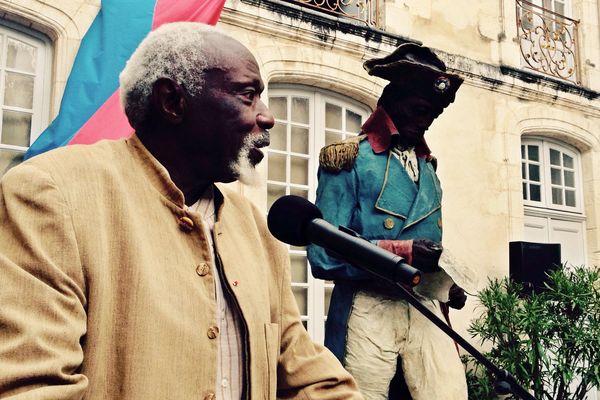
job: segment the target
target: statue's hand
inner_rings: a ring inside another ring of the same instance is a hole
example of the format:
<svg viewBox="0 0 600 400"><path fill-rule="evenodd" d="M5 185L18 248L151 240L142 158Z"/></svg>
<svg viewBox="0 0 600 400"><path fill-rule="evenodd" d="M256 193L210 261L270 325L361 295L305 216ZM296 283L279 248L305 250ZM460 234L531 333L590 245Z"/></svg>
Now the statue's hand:
<svg viewBox="0 0 600 400"><path fill-rule="evenodd" d="M412 265L423 272L436 272L441 270L438 264L443 248L440 244L427 239L414 239L412 246Z"/></svg>
<svg viewBox="0 0 600 400"><path fill-rule="evenodd" d="M405 258L408 263L423 272L435 272L440 271L438 263L442 250L442 245L427 239L412 239L410 240L378 240L378 246L395 254Z"/></svg>
<svg viewBox="0 0 600 400"><path fill-rule="evenodd" d="M449 307L460 310L465 306L467 298L465 292L462 288L455 284L449 289L449 301L446 303Z"/></svg>

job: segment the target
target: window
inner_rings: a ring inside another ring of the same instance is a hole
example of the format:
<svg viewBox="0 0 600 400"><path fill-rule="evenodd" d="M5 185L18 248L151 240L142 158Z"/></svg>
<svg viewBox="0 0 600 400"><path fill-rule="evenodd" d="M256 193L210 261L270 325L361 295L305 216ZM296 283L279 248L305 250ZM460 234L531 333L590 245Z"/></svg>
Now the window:
<svg viewBox="0 0 600 400"><path fill-rule="evenodd" d="M358 134L361 126L369 113L369 109L360 104L329 92L297 86L278 86L269 88L269 107L275 117L275 126L270 130L271 142L267 152L267 188L268 208L278 197L291 194L300 196L314 202L317 182L318 157L320 149L324 146ZM292 269L292 286L300 311L304 325L314 340L322 343L324 336L324 325L333 283L312 278L307 260L305 247L289 247Z"/></svg>
<svg viewBox="0 0 600 400"><path fill-rule="evenodd" d="M569 0L516 0L518 37L521 55L521 65L526 68L538 72L574 82L579 84L577 44L578 36L577 30L579 21L570 18L571 12L571 6Z"/></svg>
<svg viewBox="0 0 600 400"><path fill-rule="evenodd" d="M521 146L523 200L525 208L524 240L533 242L546 243L561 243L561 261L576 265L586 264L585 234L585 217L583 213L583 197L580 160L579 153L574 149L561 143L543 139L528 138L523 140Z"/></svg>
<svg viewBox="0 0 600 400"><path fill-rule="evenodd" d="M524 140L521 146L523 193L524 204L528 205L572 212L582 212L582 199L580 177L579 156L574 150L554 142L539 140Z"/></svg>
<svg viewBox="0 0 600 400"><path fill-rule="evenodd" d="M28 32L15 25L2 22L0 26L0 175L4 173L7 169L21 161L24 153L41 132L47 123L49 99L50 51L48 41L41 35L31 31Z"/></svg>

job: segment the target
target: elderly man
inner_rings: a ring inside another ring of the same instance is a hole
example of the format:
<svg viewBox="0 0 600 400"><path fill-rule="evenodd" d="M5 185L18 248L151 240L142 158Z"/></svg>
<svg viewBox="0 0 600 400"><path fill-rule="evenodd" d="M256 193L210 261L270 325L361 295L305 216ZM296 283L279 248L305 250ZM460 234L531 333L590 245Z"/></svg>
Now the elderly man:
<svg viewBox="0 0 600 400"><path fill-rule="evenodd" d="M362 399L352 378L328 350L311 342L301 322L290 286L287 250L269 234L262 213L241 196L216 182L251 181L255 166L264 156L260 149L269 143L267 130L274 125L273 116L259 97L264 88L256 60L242 44L210 27L194 23L168 24L150 34L133 54L121 76L121 94L124 108L135 133L130 139L60 149L38 156L9 171L1 182L0 219L0 397L15 399L273 399L278 398Z"/></svg>
<svg viewBox="0 0 600 400"><path fill-rule="evenodd" d="M387 57L366 61L364 67L370 74L391 81L383 90L377 108L363 126L360 136L324 148L321 152L317 204L330 224L347 226L379 246L401 256L424 273L423 284L414 290L424 305L441 317L440 300L458 308L464 307L465 292L455 285L449 274L440 268L442 230L441 215L441 189L435 170L436 164L424 139L424 134L431 124L454 99L462 78L446 72L446 67L430 49L413 44L403 44ZM410 395L415 400L449 399L460 400L468 397L464 370L453 342L403 299L394 285L382 282L338 259L320 247L310 246L308 254L315 277L336 281L326 327L326 343L357 381L366 400L387 399L390 382L397 372L398 357Z"/></svg>

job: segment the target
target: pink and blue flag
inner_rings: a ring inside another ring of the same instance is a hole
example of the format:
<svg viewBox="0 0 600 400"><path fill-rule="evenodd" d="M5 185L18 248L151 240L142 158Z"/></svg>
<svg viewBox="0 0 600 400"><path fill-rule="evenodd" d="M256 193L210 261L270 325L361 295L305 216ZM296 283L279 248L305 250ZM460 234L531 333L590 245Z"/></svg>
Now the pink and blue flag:
<svg viewBox="0 0 600 400"><path fill-rule="evenodd" d="M148 33L165 23L179 21L195 21L214 25L218 21L225 0L102 0L100 10L82 41L65 88L59 113L49 126L37 139L26 153L25 158L29 158L51 149L69 144L90 144L102 139L115 139L129 136L133 131L120 107L118 89L118 75L137 46Z"/></svg>

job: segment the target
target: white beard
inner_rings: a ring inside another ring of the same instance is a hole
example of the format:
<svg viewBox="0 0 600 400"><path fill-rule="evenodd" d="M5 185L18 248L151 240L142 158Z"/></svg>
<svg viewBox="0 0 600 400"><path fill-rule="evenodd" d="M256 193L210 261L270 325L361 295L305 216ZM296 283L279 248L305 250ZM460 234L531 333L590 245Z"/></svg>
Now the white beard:
<svg viewBox="0 0 600 400"><path fill-rule="evenodd" d="M264 140L264 136L256 137L249 135L245 138L243 145L239 151L237 159L230 163L230 168L233 173L241 183L250 186L259 186L262 180L261 176L256 169L254 165L250 162L249 155L250 150L255 147L255 143Z"/></svg>
<svg viewBox="0 0 600 400"><path fill-rule="evenodd" d="M261 182L261 177L256 169L250 162L248 156L247 150L245 151L241 151L236 161L232 163L231 167L237 177L238 181L245 185L252 186L259 186Z"/></svg>

